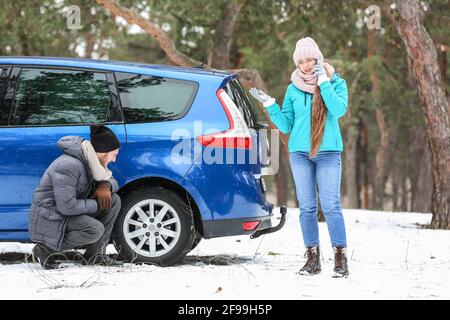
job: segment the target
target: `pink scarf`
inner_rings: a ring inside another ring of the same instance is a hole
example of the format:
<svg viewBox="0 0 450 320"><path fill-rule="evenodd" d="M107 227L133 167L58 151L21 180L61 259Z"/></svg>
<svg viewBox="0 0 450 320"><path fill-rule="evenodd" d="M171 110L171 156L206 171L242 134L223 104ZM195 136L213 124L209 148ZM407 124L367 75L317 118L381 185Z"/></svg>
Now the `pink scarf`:
<svg viewBox="0 0 450 320"><path fill-rule="evenodd" d="M297 68L293 72L291 76L291 80L296 87L301 90L309 93L314 94L314 90L317 85L317 77L313 74L309 75L305 74L298 68ZM329 78L331 79L335 71L334 67L327 63L324 63L324 67L326 71Z"/></svg>

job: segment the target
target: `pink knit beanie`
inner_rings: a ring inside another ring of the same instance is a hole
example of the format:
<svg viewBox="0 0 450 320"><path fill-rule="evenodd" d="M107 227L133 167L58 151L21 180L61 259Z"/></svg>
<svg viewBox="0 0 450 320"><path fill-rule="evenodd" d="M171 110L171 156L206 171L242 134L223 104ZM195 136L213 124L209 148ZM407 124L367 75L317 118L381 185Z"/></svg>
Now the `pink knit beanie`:
<svg viewBox="0 0 450 320"><path fill-rule="evenodd" d="M294 62L297 67L298 65L298 61L299 61L306 58L313 58L318 60L321 59L323 60L323 56L318 46L315 41L311 38L310 37L306 37L297 41L295 51L294 49L293 58Z"/></svg>

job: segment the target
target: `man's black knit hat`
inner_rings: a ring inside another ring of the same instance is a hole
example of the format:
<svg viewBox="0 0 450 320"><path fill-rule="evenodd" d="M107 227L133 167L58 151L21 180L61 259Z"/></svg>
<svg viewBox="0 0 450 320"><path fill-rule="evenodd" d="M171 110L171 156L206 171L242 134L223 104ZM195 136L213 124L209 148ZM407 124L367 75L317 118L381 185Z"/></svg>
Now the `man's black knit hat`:
<svg viewBox="0 0 450 320"><path fill-rule="evenodd" d="M108 127L101 125L90 125L90 140L93 147L96 152L102 153L106 153L117 149L120 147L120 143L113 131L111 131Z"/></svg>

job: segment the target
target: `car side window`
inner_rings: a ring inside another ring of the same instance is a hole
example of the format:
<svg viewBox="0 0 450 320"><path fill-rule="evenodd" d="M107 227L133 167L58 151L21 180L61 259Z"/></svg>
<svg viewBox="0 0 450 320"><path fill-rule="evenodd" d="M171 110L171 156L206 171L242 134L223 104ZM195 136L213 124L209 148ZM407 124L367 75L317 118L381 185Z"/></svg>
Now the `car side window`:
<svg viewBox="0 0 450 320"><path fill-rule="evenodd" d="M107 78L105 73L91 71L35 68L22 68L20 73L10 119L10 125L60 125L102 123L107 122L109 108L111 101Z"/></svg>
<svg viewBox="0 0 450 320"><path fill-rule="evenodd" d="M8 79L10 71L10 67L0 67L0 111L2 114L0 117L0 126L3 125L7 125L7 118L8 110L4 109L3 102L3 98Z"/></svg>
<svg viewBox="0 0 450 320"><path fill-rule="evenodd" d="M121 73L116 73L116 79L126 123L133 123L154 122L180 118L185 114L192 103L198 87L197 83L189 81L171 79L160 77L135 74Z"/></svg>

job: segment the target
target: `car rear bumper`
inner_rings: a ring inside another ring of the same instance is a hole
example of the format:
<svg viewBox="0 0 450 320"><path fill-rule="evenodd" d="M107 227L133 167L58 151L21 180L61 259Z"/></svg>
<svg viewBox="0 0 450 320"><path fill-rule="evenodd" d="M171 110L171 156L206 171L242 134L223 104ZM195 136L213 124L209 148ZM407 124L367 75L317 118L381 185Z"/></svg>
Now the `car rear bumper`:
<svg viewBox="0 0 450 320"><path fill-rule="evenodd" d="M272 227L273 209L274 205L266 200L261 207L262 211L256 216L250 216L237 218L205 220L202 221L203 229L203 236L205 239L230 236L243 235L253 235L256 231L268 229ZM243 224L247 222L255 222L259 221L257 227L252 230L244 230Z"/></svg>
<svg viewBox="0 0 450 320"><path fill-rule="evenodd" d="M250 235L254 233L258 230L268 229L272 227L271 219L273 216L272 214L267 216L230 219L220 219L205 221L203 221L203 237L206 239L221 237L233 236L240 235ZM249 230L247 231L243 229L243 224L246 222L253 222L258 221L260 222L257 227L253 230Z"/></svg>

